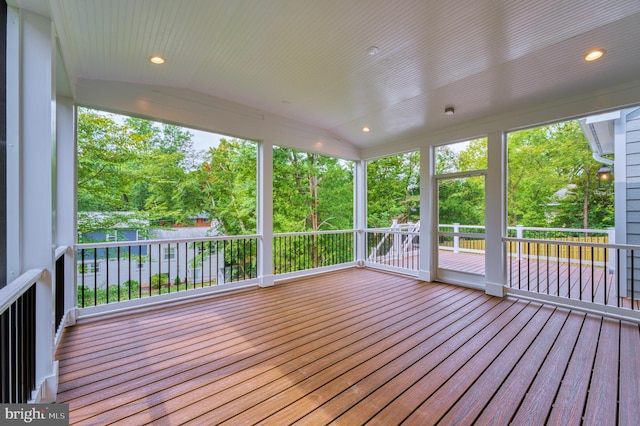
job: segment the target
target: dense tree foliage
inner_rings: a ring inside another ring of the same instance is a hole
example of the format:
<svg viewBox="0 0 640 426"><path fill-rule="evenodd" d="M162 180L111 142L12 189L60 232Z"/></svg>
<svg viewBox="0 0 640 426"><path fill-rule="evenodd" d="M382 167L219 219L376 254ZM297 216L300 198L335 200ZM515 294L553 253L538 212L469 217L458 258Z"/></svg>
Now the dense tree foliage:
<svg viewBox="0 0 640 426"><path fill-rule="evenodd" d="M179 127L132 118L117 120L111 116L80 108L78 118L78 204L80 232L109 228L127 221L132 228L167 226L175 223L188 224L195 215L205 215L214 221L220 233L228 235L253 234L257 232L257 146L254 142L235 139L221 139L218 145L205 152L194 152L191 132ZM591 152L577 122L571 121L511 133L508 137L508 174L507 189L509 225L604 228L613 225L613 189L597 189L596 172L601 165L591 158ZM353 227L353 162L275 146L274 150L273 215L275 233L349 229ZM367 162L368 227L388 227L394 219L401 223L419 221L420 153L412 152ZM484 224L484 177L472 177L439 181L439 223ZM486 169L487 139L478 139L462 144L440 146L435 151L436 175ZM114 213L128 211L127 217Z"/></svg>
<svg viewBox="0 0 640 426"><path fill-rule="evenodd" d="M129 118L119 123L111 116L80 108L78 123L79 132L78 187L79 232L83 233L120 226L140 229L145 222L150 227L168 226L177 223L188 224L193 216L207 215L225 236L257 233L257 146L254 142L236 139L221 139L218 145L205 152L194 152L191 133L175 126L154 123L146 120ZM274 232L283 232L349 229L353 227L353 162L277 147L274 151ZM115 214L126 210L129 215Z"/></svg>
<svg viewBox="0 0 640 426"><path fill-rule="evenodd" d="M288 148L274 147L273 215L275 232L292 232L351 229L353 225L353 163L313 153L308 153Z"/></svg>
<svg viewBox="0 0 640 426"><path fill-rule="evenodd" d="M394 219L399 223L418 222L420 213L419 193L420 179L420 155L418 151L374 160L367 163L367 191L368 227L374 228L389 227Z"/></svg>
<svg viewBox="0 0 640 426"><path fill-rule="evenodd" d="M517 224L534 227L606 228L614 225L614 217L613 188L602 189L597 186L597 171L602 165L592 158L592 152L577 121L568 121L560 123L510 133L508 137L508 180L507 191L509 211L509 227Z"/></svg>

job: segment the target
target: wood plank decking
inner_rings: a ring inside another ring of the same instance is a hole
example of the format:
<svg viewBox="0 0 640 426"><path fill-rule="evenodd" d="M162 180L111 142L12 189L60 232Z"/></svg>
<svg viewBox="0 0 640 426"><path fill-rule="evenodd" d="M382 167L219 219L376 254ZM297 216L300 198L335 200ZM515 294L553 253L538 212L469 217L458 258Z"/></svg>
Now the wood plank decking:
<svg viewBox="0 0 640 426"><path fill-rule="evenodd" d="M409 278L368 269L350 269L264 288L247 290L195 302L94 320L83 320L66 331L58 352L60 379L58 402L69 403L71 424L173 425L248 424L416 424L562 424L635 425L640 417L640 329L635 324L529 302L491 297L479 291L436 283L425 283Z"/></svg>

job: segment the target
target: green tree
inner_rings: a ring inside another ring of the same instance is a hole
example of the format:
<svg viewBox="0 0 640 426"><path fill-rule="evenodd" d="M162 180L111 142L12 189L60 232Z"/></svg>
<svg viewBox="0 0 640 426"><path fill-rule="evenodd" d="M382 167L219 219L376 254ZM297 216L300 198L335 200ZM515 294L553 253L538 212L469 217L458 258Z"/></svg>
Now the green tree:
<svg viewBox="0 0 640 426"><path fill-rule="evenodd" d="M274 228L275 232L292 232L340 229L351 229L353 225L353 164L336 158L284 148L274 147L274 160Z"/></svg>
<svg viewBox="0 0 640 426"><path fill-rule="evenodd" d="M236 139L222 139L218 146L209 150L206 161L196 170L189 174L189 179L185 180L179 185L179 189L183 195L187 199L200 205L201 211L208 214L217 224L224 235L242 235L253 234L257 232L256 222L257 214L257 148L254 142Z"/></svg>
<svg viewBox="0 0 640 426"><path fill-rule="evenodd" d="M577 121L567 121L511 133L508 137L508 215L510 227L518 224L535 227L547 227L602 228L613 225L613 190L598 190L596 173L601 164L592 159L592 152Z"/></svg>
<svg viewBox="0 0 640 426"><path fill-rule="evenodd" d="M135 179L135 175L128 166L135 160L139 147L137 141L129 137L127 127L116 123L111 117L99 114L91 110L80 108L78 116L77 134L78 146L78 211L85 212L90 211L97 212L121 211L127 208L126 196L129 192Z"/></svg>
<svg viewBox="0 0 640 426"><path fill-rule="evenodd" d="M162 224L168 225L177 222L185 222L189 216L199 212L191 194L186 192L183 183L199 162L192 149L191 133L177 126L154 123L144 119L128 118L121 124L117 123L113 116L80 107L78 117L78 227L81 235L94 231L112 229L116 227L147 230L150 224L156 227ZM126 215L118 213L127 211Z"/></svg>
<svg viewBox="0 0 640 426"><path fill-rule="evenodd" d="M420 153L418 151L374 160L367 163L367 171L368 227L389 227L395 219L400 223L415 222L419 221L419 206L420 166Z"/></svg>

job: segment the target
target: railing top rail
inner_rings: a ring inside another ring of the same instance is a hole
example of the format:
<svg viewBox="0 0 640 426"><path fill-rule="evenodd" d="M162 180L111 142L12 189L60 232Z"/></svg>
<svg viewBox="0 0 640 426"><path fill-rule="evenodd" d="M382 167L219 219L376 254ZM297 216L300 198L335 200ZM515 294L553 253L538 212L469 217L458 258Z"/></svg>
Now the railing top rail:
<svg viewBox="0 0 640 426"><path fill-rule="evenodd" d="M454 232L438 232L438 235L443 236L450 236L466 238L482 238L486 237L486 233L476 233Z"/></svg>
<svg viewBox="0 0 640 426"><path fill-rule="evenodd" d="M589 228L585 229L581 228L558 228L536 227L527 227L518 225L516 226L510 226L506 229L511 230L517 230L517 229L533 231L546 231L555 232L578 233L601 233L606 234L610 231L607 229L595 229ZM486 226L478 225L467 225L459 224L458 226L461 228L483 228ZM453 227L455 224L439 224L438 227Z"/></svg>
<svg viewBox="0 0 640 426"><path fill-rule="evenodd" d="M55 249L55 259L57 260L61 257L66 253L72 249L68 246L60 246Z"/></svg>
<svg viewBox="0 0 640 426"><path fill-rule="evenodd" d="M533 227L516 226L512 226L507 228L510 230L516 230L518 229L534 231L541 231L560 232L564 232L571 233L569 232L578 233L602 233L607 234L609 231L606 229L598 229L586 228L588 229L580 228L555 228Z"/></svg>
<svg viewBox="0 0 640 426"><path fill-rule="evenodd" d="M0 289L0 313L4 313L10 306L36 282L41 278L45 270L43 269L30 269L11 282L7 284L4 288Z"/></svg>
<svg viewBox="0 0 640 426"><path fill-rule="evenodd" d="M294 232L282 233L278 233L272 235L275 237L286 237L291 236L312 235L316 235L337 234L352 233L357 232L352 229L350 230L338 230L316 231Z"/></svg>
<svg viewBox="0 0 640 426"><path fill-rule="evenodd" d="M628 250L636 250L640 251L640 245L614 244L610 244L590 242L584 242L564 241L545 239L521 239L517 238L503 237L501 241L508 242L518 242L536 244L549 244L570 246L587 247Z"/></svg>
<svg viewBox="0 0 640 426"><path fill-rule="evenodd" d="M158 245L163 244L185 243L232 240L237 240L257 238L258 239L262 238L262 235L253 234L249 235L227 236L205 237L171 239L158 239L142 240L128 241L112 242L90 243L75 244L75 249L83 249L106 248L130 246Z"/></svg>
<svg viewBox="0 0 640 426"><path fill-rule="evenodd" d="M406 234L419 235L420 231L411 231L403 230L395 228L368 228L363 230L366 232L388 233L393 234Z"/></svg>

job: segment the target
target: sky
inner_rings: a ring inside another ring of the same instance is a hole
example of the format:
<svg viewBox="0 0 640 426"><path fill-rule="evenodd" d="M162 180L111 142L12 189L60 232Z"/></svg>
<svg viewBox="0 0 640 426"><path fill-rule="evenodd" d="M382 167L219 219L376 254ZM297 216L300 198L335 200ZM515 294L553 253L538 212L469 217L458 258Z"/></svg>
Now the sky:
<svg viewBox="0 0 640 426"><path fill-rule="evenodd" d="M228 138L227 136L185 127L181 128L188 130L193 136L192 140L194 145L193 146L196 151L208 151L209 148L218 146L221 138ZM124 124L127 116L96 110L95 111L99 114L109 115L117 124Z"/></svg>
<svg viewBox="0 0 640 426"><path fill-rule="evenodd" d="M225 138L227 136L202 131L189 128L185 128L194 135L192 139L195 151L206 151L212 147L216 147L219 143L221 138Z"/></svg>

